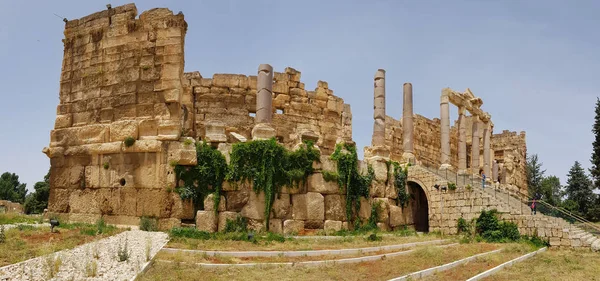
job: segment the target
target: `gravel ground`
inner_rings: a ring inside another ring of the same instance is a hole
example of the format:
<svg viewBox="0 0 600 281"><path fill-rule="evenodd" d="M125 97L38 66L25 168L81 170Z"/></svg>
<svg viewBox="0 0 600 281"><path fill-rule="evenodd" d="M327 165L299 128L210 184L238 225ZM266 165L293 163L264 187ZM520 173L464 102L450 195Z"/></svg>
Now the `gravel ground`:
<svg viewBox="0 0 600 281"><path fill-rule="evenodd" d="M0 280L122 280L129 280L135 277L142 269L148 258L152 258L168 241L168 234L161 232L148 232L136 230L131 230L97 241L82 245L70 250L59 251L53 254L32 259L0 268ZM124 249L126 244L129 257L126 261L119 261L119 252Z"/></svg>
<svg viewBox="0 0 600 281"><path fill-rule="evenodd" d="M33 224L23 223L20 223L16 224L5 224L1 226L3 226L5 231L10 229L18 227L20 225L31 226L36 227L40 227L45 226L50 227L50 224L48 223L37 223Z"/></svg>

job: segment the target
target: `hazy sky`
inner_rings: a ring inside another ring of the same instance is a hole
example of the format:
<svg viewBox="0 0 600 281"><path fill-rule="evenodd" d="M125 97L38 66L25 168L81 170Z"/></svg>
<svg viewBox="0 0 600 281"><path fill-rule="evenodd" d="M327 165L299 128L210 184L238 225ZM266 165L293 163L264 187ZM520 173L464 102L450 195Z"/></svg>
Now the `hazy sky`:
<svg viewBox="0 0 600 281"><path fill-rule="evenodd" d="M600 71L600 22L598 1L511 0L495 1L262 1L215 1L140 1L137 5L139 12L156 7L168 7L176 13L182 11L188 24L185 49L186 71L200 71L203 76L210 77L215 73L236 73L255 75L259 64L269 62L278 72L289 66L300 70L307 89L314 89L318 80L326 80L333 91L353 107L353 137L360 148L370 144L373 108L373 75L378 68L386 69L387 115L400 118L402 84L410 81L414 86L414 111L429 118L439 117L439 99L442 87L463 91L468 87L484 101L483 109L492 115L496 134L505 129L527 132L528 153L538 153L548 174L558 175L564 185L568 170L576 159L589 168L593 137L591 132ZM17 173L30 189L49 169L49 159L40 151L48 144L56 113L63 46L64 22L54 14L71 19L82 17L105 8L108 1L0 1L0 92L2 103L0 114L0 173L6 171ZM130 1L111 1L113 7ZM451 107L451 117L457 119L456 109Z"/></svg>

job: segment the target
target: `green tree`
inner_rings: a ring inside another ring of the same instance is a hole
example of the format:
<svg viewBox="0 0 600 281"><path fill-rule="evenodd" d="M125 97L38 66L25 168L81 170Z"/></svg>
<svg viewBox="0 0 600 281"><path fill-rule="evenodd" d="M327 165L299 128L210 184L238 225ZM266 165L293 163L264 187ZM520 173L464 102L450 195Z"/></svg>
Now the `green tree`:
<svg viewBox="0 0 600 281"><path fill-rule="evenodd" d="M35 191L27 195L25 200L24 209L27 214L36 213L41 213L47 208L48 204L50 185L49 181L50 177L50 169L45 176L43 181L36 182L34 186Z"/></svg>
<svg viewBox="0 0 600 281"><path fill-rule="evenodd" d="M26 184L24 183L20 183L18 175L13 173L5 172L0 177L0 200L8 200L14 202L23 203L25 199L27 193Z"/></svg>
<svg viewBox="0 0 600 281"><path fill-rule="evenodd" d="M544 176L545 170L541 170L542 163L538 159L538 155L534 154L527 157L526 166L527 181L529 194L530 197L533 197L537 195L542 195L542 188L541 183Z"/></svg>
<svg viewBox="0 0 600 281"><path fill-rule="evenodd" d="M571 168L568 175L567 184L565 192L567 197L567 199L571 200L577 204L579 213L584 215L588 215L588 210L592 207L595 202L596 196L592 191L594 188L591 181L578 161L575 161L574 165Z"/></svg>
<svg viewBox="0 0 600 281"><path fill-rule="evenodd" d="M590 169L591 178L596 188L600 188L600 99L597 99L595 110L595 121L592 130L594 134L593 149L591 160L592 166Z"/></svg>
<svg viewBox="0 0 600 281"><path fill-rule="evenodd" d="M560 204L563 196L562 187L560 183L560 179L555 176L548 176L543 178L540 184L541 186L541 191L542 199L551 204L556 206Z"/></svg>

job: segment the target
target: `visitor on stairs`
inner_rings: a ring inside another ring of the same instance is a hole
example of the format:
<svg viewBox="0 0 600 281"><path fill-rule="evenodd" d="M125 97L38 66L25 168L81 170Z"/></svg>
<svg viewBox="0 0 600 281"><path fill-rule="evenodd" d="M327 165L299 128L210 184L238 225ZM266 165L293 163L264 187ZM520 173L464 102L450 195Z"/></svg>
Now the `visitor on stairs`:
<svg viewBox="0 0 600 281"><path fill-rule="evenodd" d="M482 188L485 188L485 184L486 176L483 172L482 174Z"/></svg>
<svg viewBox="0 0 600 281"><path fill-rule="evenodd" d="M531 207L532 211L532 215L535 215L536 213L536 200L534 196L533 201Z"/></svg>

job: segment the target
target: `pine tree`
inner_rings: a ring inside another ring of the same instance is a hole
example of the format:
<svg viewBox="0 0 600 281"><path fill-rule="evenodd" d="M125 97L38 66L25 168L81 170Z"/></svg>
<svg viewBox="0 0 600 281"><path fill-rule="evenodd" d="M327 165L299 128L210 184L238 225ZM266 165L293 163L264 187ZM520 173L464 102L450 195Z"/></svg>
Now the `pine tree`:
<svg viewBox="0 0 600 281"><path fill-rule="evenodd" d="M590 170L591 177L594 184L595 188L600 188L600 100L598 97L597 100L595 110L595 121L592 130L594 134L593 149L592 156L591 160L592 166Z"/></svg>
<svg viewBox="0 0 600 281"><path fill-rule="evenodd" d="M541 196L542 194L542 188L541 184L544 177L545 170L541 170L542 163L539 162L537 153L527 157L526 167L528 188L529 194L530 197Z"/></svg>
<svg viewBox="0 0 600 281"><path fill-rule="evenodd" d="M594 188L591 181L578 161L575 161L574 165L571 168L568 175L567 184L565 192L568 199L572 201L578 205L578 210L581 214L586 215L588 214L588 210L592 207L595 202L596 197L592 190Z"/></svg>
<svg viewBox="0 0 600 281"><path fill-rule="evenodd" d="M542 179L541 183L542 199L550 204L555 206L560 204L562 200L563 194L562 187L560 183L560 179L555 176L547 176Z"/></svg>

